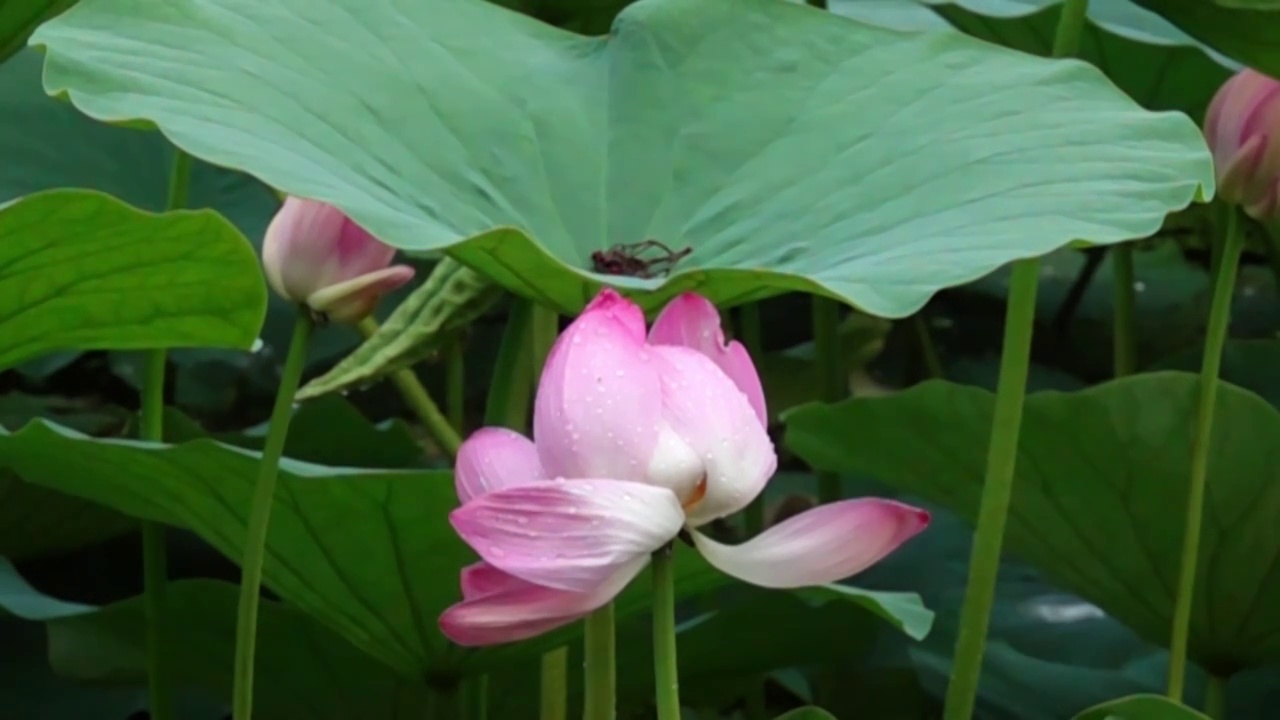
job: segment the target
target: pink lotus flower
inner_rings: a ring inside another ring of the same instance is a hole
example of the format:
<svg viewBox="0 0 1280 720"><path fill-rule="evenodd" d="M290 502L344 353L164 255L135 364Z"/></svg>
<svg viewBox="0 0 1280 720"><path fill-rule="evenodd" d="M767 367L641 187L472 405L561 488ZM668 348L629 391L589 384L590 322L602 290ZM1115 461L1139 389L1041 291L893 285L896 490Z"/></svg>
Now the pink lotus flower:
<svg viewBox="0 0 1280 720"><path fill-rule="evenodd" d="M397 250L378 240L348 218L340 210L321 202L289 197L268 226L263 245L263 265L269 284L284 298L303 304L332 322L357 323L371 313L382 295L408 282L414 276L414 269L406 265L390 265Z"/></svg>
<svg viewBox="0 0 1280 720"><path fill-rule="evenodd" d="M778 463L766 428L767 416L761 383L750 358L739 342L725 343L716 309L705 298L689 293L674 300L661 313L646 337L644 317L637 306L606 288L555 342L542 375L535 404L534 441L506 429L486 428L474 433L460 448L455 475L461 505L449 518L460 535L483 559L461 574L463 601L449 608L439 619L443 632L457 643L470 646L510 642L537 635L580 618L610 601L644 568L653 553L685 531L712 566L760 587L791 588L835 582L875 563L927 526L927 512L889 500L866 498L833 503L801 513L736 546L722 544L697 531L700 526L745 508L763 489Z"/></svg>
<svg viewBox="0 0 1280 720"><path fill-rule="evenodd" d="M1280 82L1253 69L1244 69L1228 80L1216 93L1207 111L1204 132L1214 158L1219 196L1230 203L1242 205L1250 216L1263 221L1273 218L1280 207L1277 194L1280 189Z"/></svg>

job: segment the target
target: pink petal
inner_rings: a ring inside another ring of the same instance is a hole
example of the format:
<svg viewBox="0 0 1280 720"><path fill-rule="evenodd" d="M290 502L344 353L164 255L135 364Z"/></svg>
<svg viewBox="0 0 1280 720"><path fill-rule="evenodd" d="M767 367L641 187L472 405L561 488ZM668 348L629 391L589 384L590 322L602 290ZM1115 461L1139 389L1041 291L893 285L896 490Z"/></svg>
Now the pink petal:
<svg viewBox="0 0 1280 720"><path fill-rule="evenodd" d="M529 583L481 561L463 568L460 574L460 584L464 600L472 600L512 589L526 587Z"/></svg>
<svg viewBox="0 0 1280 720"><path fill-rule="evenodd" d="M336 244L346 218L342 212L325 203L288 196L269 224L265 232L262 251L264 271L272 288L284 298L302 303L311 294L330 283L326 278Z"/></svg>
<svg viewBox="0 0 1280 720"><path fill-rule="evenodd" d="M687 291L668 303L655 321L649 333L649 342L655 345L671 345L688 347L705 355L721 369L747 397L761 424L767 426L768 418L761 380L745 347L735 340L726 344L719 313L711 302L698 294Z"/></svg>
<svg viewBox="0 0 1280 720"><path fill-rule="evenodd" d="M470 597L446 610L439 620L442 632L457 644L470 647L514 642L539 635L577 620L611 601L643 569L649 558L642 556L621 567L602 583L586 592L573 592L543 587L512 578L500 590Z"/></svg>
<svg viewBox="0 0 1280 720"><path fill-rule="evenodd" d="M894 501L875 498L864 498L827 504L795 516L736 546L724 545L698 533L692 533L695 544L711 564L728 574L759 586L774 588L794 588L831 583L860 572L879 561L927 526L930 517L926 511Z"/></svg>
<svg viewBox="0 0 1280 720"><path fill-rule="evenodd" d="M671 429L702 461L704 486L694 496L681 498L685 505L689 525L694 527L741 510L760 493L776 469L777 459L773 444L744 393L706 356L688 348L675 346L653 346L652 352L661 380L664 419Z"/></svg>
<svg viewBox="0 0 1280 720"><path fill-rule="evenodd" d="M415 274L414 268L406 265L398 265L368 273L352 279L322 288L308 296L304 302L314 311L325 313L332 322L343 323L355 323L370 315L383 295L409 282Z"/></svg>
<svg viewBox="0 0 1280 720"><path fill-rule="evenodd" d="M539 461L537 451L532 442L517 432L502 427L486 427L476 431L460 446L455 465L455 483L459 499L464 504L477 496L507 487L547 480Z"/></svg>
<svg viewBox="0 0 1280 720"><path fill-rule="evenodd" d="M598 477L642 481L658 440L661 403L658 380L644 343L644 319L638 307L606 288L561 335L550 352L537 391L534 420L534 438L544 470L549 477Z"/></svg>
<svg viewBox="0 0 1280 720"><path fill-rule="evenodd" d="M508 488L477 497L451 514L449 519L459 534L487 563L507 573L538 585L580 592L590 590L639 557L645 557L675 537L685 521L679 500L669 490L641 483L593 479L555 480Z"/></svg>

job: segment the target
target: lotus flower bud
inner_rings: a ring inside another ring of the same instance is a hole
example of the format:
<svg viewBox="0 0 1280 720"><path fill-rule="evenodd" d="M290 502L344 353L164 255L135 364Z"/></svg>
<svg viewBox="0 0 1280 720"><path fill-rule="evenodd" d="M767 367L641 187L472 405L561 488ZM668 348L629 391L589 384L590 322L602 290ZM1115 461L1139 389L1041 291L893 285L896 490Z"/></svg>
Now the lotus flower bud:
<svg viewBox="0 0 1280 720"><path fill-rule="evenodd" d="M288 299L305 305L317 316L327 321L346 323L357 323L372 313L382 295L408 282L414 276L414 269L406 265L391 265L396 250L378 240L337 209L322 202L288 197L268 226L263 245L263 263L268 282L277 293Z"/></svg>
<svg viewBox="0 0 1280 720"><path fill-rule="evenodd" d="M1241 205L1250 216L1261 221L1273 220L1277 215L1280 178L1280 81L1250 69L1245 69L1231 78L1218 90L1207 111L1204 132L1214 159L1219 196L1229 203Z"/></svg>

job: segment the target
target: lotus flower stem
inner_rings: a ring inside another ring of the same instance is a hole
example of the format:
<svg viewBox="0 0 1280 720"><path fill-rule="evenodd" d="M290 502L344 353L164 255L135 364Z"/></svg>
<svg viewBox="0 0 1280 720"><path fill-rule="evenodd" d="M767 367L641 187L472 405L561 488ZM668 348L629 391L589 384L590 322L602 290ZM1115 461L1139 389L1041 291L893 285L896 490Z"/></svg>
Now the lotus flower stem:
<svg viewBox="0 0 1280 720"><path fill-rule="evenodd" d="M608 603L584 619L584 685L585 695L583 720L614 720L616 709L615 615L613 603Z"/></svg>
<svg viewBox="0 0 1280 720"><path fill-rule="evenodd" d="M1190 620L1195 590L1209 454L1212 442L1212 427L1223 348L1228 334L1231 303L1239 261L1244 245L1243 230L1239 211L1233 207L1228 212L1226 232L1216 266L1212 298L1199 379L1198 411L1191 451L1191 470L1178 586L1171 635L1167 685L1167 695L1172 700L1181 701L1185 683Z"/></svg>
<svg viewBox="0 0 1280 720"><path fill-rule="evenodd" d="M427 433L439 448L447 454L450 459L455 458L462 441L457 431L450 423L411 368L403 368L392 373L390 377L405 402L418 417ZM367 339L372 337L379 329L378 323L371 315L359 321L357 327L361 334Z"/></svg>
<svg viewBox="0 0 1280 720"><path fill-rule="evenodd" d="M848 382L843 349L839 336L839 304L831 299L814 295L812 299L812 319L820 399L828 403L842 400L847 394ZM842 495L839 476L835 473L825 472L819 474L819 499L822 504L838 501Z"/></svg>
<svg viewBox="0 0 1280 720"><path fill-rule="evenodd" d="M460 432L465 432L466 417L465 412L465 345L461 332L448 344L448 353L446 361L446 383L447 387L446 406L450 423L452 427Z"/></svg>
<svg viewBox="0 0 1280 720"><path fill-rule="evenodd" d="M562 647L545 653L541 659L540 706L539 720L564 720L567 716L567 648Z"/></svg>
<svg viewBox="0 0 1280 720"><path fill-rule="evenodd" d="M1114 376L1118 378L1130 375L1136 371L1137 358L1135 314L1135 288L1133 247L1131 243L1114 245L1110 251L1113 263L1115 291L1114 301L1113 356Z"/></svg>
<svg viewBox="0 0 1280 720"><path fill-rule="evenodd" d="M156 720L171 720L173 713L168 677L169 673L164 650L166 621L165 596L167 581L167 544L164 525L144 520L141 526L143 552L144 601L147 624L147 662L150 717ZM167 356L166 349L154 349L146 354L142 392L139 435L142 441L163 442L164 391ZM186 207L188 200L192 157L175 146L166 206L168 211Z"/></svg>
<svg viewBox="0 0 1280 720"><path fill-rule="evenodd" d="M674 574L672 548L668 546L655 552L652 558L653 610L653 641L655 680L655 698L657 710L657 720L681 720L679 692L675 617Z"/></svg>
<svg viewBox="0 0 1280 720"><path fill-rule="evenodd" d="M1226 694L1228 679L1215 674L1209 674L1207 683L1204 710L1206 715L1213 720L1226 720L1227 716L1227 694Z"/></svg>
<svg viewBox="0 0 1280 720"><path fill-rule="evenodd" d="M252 715L255 647L261 583L268 526L280 461L292 416L293 402L304 368L307 348L314 326L310 310L300 306L272 412L259 466L259 474L252 499L245 540L239 599L233 684L233 720L250 720Z"/></svg>
<svg viewBox="0 0 1280 720"><path fill-rule="evenodd" d="M1002 353L986 471L970 562L969 574L961 613L953 671L945 702L944 720L971 720L976 701L987 632L995 594L1004 531L1011 499L1035 318L1040 263L1038 257L1014 262L1008 295ZM1067 0L1062 6L1052 52L1053 57L1071 56L1077 52L1088 6L1088 0Z"/></svg>
<svg viewBox="0 0 1280 720"><path fill-rule="evenodd" d="M911 321L917 337L925 367L931 379L941 379L945 376L940 358L930 332L923 312L918 312L913 317Z"/></svg>
<svg viewBox="0 0 1280 720"><path fill-rule="evenodd" d="M986 472L971 555L968 580L961 614L954 666L945 704L945 720L970 720L976 699L983 655L999 567L1002 542L1012 491L1035 313L1039 262L1036 258L1014 263L1007 304L1002 354Z"/></svg>

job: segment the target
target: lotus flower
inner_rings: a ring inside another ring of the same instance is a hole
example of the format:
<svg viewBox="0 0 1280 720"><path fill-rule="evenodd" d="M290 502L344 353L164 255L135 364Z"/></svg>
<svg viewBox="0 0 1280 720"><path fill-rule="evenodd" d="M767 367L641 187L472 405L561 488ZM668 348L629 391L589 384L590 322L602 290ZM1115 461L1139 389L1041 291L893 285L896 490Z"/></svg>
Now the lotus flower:
<svg viewBox="0 0 1280 720"><path fill-rule="evenodd" d="M723 545L697 529L743 508L759 494L776 469L776 454L766 430L767 414L760 380L746 351L738 342L725 343L715 306L697 294L683 294L663 310L646 337L644 317L637 306L606 288L562 334L548 356L535 400L534 441L506 429L485 428L470 436L459 451L455 476L461 505L449 518L460 535L483 559L461 573L463 601L449 608L440 619L443 632L457 643L472 646L510 642L537 635L573 621L608 603L647 565L653 553L684 533L712 565L749 583L772 588L791 588L830 583L866 569L923 529L929 520L926 511L888 500L869 498L830 503L796 515L738 546Z"/></svg>
<svg viewBox="0 0 1280 720"><path fill-rule="evenodd" d="M408 282L414 275L413 267L405 265L391 265L396 250L375 238L337 209L322 202L288 197L268 226L263 245L263 265L269 284L280 295L292 301L304 304L314 313L329 321L355 324L372 313L382 295Z"/></svg>
<svg viewBox="0 0 1280 720"><path fill-rule="evenodd" d="M1277 193L1280 189L1280 81L1251 69L1244 69L1228 80L1216 93L1207 111L1204 132L1214 158L1219 196L1228 202L1241 205L1250 216L1265 221L1274 218L1279 206Z"/></svg>

